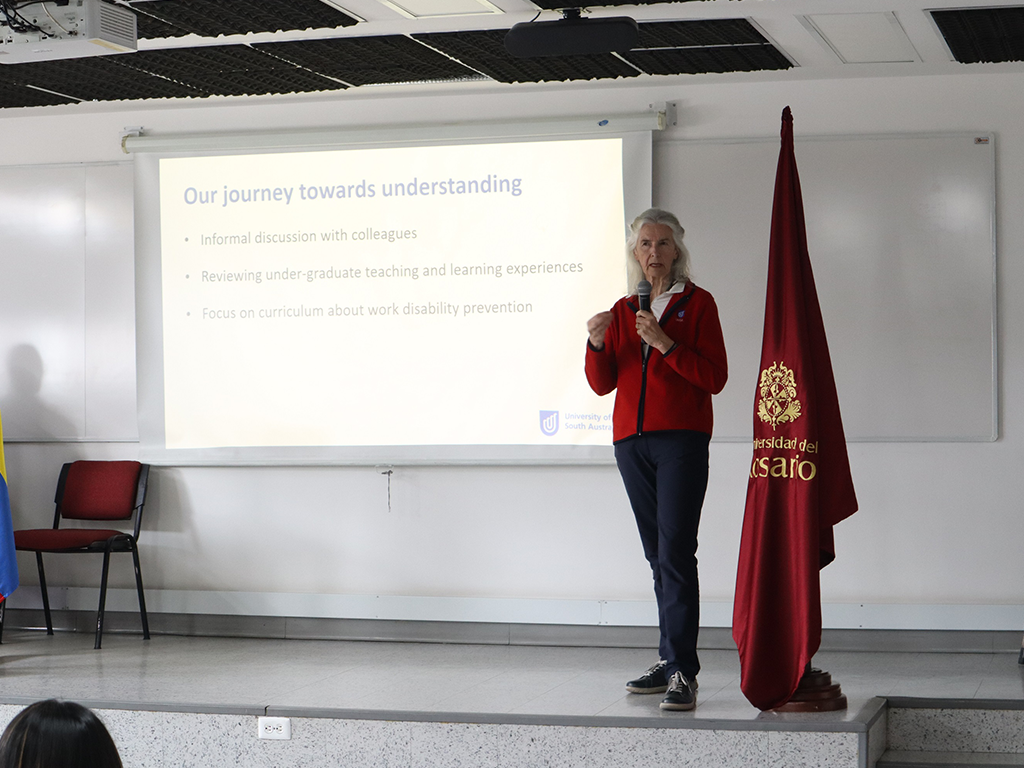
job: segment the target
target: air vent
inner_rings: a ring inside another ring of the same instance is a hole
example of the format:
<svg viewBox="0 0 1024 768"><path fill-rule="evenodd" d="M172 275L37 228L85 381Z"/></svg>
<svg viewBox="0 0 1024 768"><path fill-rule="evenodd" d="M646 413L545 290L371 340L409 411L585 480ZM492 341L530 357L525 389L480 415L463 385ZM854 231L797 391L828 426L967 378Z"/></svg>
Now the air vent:
<svg viewBox="0 0 1024 768"><path fill-rule="evenodd" d="M131 46L134 50L136 38L136 16L132 11L124 7L103 2L99 4L99 28L101 36L116 39L129 39L133 42Z"/></svg>

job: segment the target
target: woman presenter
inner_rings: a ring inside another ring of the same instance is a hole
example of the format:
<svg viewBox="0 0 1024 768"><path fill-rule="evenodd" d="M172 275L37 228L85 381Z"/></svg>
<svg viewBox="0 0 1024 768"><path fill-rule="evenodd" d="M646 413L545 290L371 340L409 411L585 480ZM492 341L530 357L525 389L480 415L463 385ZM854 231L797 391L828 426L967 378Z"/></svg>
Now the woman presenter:
<svg viewBox="0 0 1024 768"><path fill-rule="evenodd" d="M696 705L698 662L699 589L696 552L699 519L708 479L709 443L713 427L712 396L722 390L727 380L727 360L717 309L712 296L689 280L689 255L683 243L684 231L674 214L652 208L634 219L626 245L628 294L607 311L590 318L585 370L590 386L600 396L616 391L613 415L614 454L636 520L645 556L651 566L659 614L660 660L638 678L625 684L630 693L666 693L660 707L669 710L692 710Z"/></svg>

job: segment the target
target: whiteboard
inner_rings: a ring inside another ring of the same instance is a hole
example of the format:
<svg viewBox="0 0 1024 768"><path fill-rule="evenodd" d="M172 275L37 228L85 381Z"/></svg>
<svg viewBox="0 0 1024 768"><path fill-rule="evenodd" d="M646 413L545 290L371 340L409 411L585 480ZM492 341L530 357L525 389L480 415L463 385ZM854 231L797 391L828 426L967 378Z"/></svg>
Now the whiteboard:
<svg viewBox="0 0 1024 768"><path fill-rule="evenodd" d="M796 140L796 156L802 186L810 256L825 323L847 438L865 441L984 441L997 439L995 328L995 231L994 138L986 134L817 138ZM779 140L715 142L661 141L654 145L654 199L657 206L676 212L685 228L695 282L711 291L718 302L729 357L730 379L723 393L715 398L715 437L720 440L750 440L762 335L771 211Z"/></svg>
<svg viewBox="0 0 1024 768"><path fill-rule="evenodd" d="M0 278L0 403L5 439L30 441L137 440L135 382L133 194L131 163L115 164L0 167L0 237L3 269Z"/></svg>

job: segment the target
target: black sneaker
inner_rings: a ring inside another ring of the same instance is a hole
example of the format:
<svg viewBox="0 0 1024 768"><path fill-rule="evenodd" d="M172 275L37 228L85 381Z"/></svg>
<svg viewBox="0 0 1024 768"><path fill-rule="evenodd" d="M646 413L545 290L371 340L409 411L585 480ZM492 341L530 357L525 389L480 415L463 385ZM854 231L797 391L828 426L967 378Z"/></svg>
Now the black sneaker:
<svg viewBox="0 0 1024 768"><path fill-rule="evenodd" d="M682 711L694 710L696 703L696 697L697 685L696 680L690 680L680 672L675 672L671 677L668 684L666 695L661 703L660 708L665 710Z"/></svg>
<svg viewBox="0 0 1024 768"><path fill-rule="evenodd" d="M668 690L668 675L666 671L666 662L661 660L649 668L642 676L626 683L626 690L632 693L645 694L660 693Z"/></svg>

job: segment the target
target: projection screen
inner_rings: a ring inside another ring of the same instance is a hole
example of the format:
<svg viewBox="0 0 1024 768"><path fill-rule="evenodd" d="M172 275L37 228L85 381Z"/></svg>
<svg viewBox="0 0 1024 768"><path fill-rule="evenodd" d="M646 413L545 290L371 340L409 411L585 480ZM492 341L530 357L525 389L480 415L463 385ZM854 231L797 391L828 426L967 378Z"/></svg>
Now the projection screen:
<svg viewBox="0 0 1024 768"><path fill-rule="evenodd" d="M280 151L143 152L135 155L139 423L143 459L155 463L200 464L570 463L610 460L612 397L595 397L582 374L587 319L624 294L624 222L651 204L651 133L638 132L550 139L505 139Z"/></svg>

